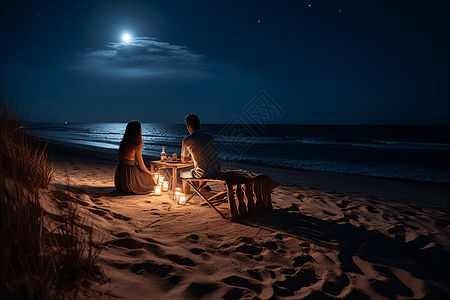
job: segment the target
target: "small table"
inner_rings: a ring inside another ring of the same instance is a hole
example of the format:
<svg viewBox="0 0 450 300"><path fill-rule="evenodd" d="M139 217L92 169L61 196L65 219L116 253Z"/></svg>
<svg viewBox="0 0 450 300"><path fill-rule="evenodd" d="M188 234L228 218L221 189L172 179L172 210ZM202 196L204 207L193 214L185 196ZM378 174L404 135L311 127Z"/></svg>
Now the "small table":
<svg viewBox="0 0 450 300"><path fill-rule="evenodd" d="M156 161L150 161L150 171L153 172L155 166L159 168L171 168L173 173L172 179L172 183L173 195L175 192L175 190L177 186L177 168L193 167L193 162L170 161L164 161L158 160Z"/></svg>

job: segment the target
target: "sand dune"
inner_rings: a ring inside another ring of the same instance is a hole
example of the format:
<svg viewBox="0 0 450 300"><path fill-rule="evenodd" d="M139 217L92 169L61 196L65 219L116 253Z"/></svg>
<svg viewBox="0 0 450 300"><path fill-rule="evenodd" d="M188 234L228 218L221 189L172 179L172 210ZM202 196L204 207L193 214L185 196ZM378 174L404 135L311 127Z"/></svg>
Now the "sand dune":
<svg viewBox="0 0 450 300"><path fill-rule="evenodd" d="M185 206L177 205L168 194L161 196L123 196L114 191L115 152L95 153L88 149L80 150L51 143L49 157L56 169L52 189L42 195L45 210L50 214L55 214L71 203L77 205L81 224L93 225L95 240L104 247L100 255L103 270L110 279L108 283L94 286L93 297L105 299L399 299L450 299L450 293L450 196L449 187L400 182L349 176L342 176L315 172L301 172L255 167L253 171L263 171L280 183L272 195L274 211L252 214L233 221L226 220L196 197ZM227 213L227 202L217 207ZM373 187L381 186L379 194Z"/></svg>

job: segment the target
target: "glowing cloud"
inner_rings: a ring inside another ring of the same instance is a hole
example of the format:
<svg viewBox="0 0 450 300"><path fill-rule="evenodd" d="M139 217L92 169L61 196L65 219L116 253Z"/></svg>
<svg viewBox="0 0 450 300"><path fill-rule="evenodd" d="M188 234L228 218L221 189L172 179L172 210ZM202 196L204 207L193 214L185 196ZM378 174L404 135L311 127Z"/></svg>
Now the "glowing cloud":
<svg viewBox="0 0 450 300"><path fill-rule="evenodd" d="M202 56L189 51L186 46L173 45L166 42L159 42L155 38L143 37L138 37L132 38L127 34L122 37L124 42L116 43L110 43L99 49L88 49L81 54L79 63L73 67L79 70L93 72L116 77L150 77L170 74L185 77L199 76L204 71L204 65L202 62Z"/></svg>

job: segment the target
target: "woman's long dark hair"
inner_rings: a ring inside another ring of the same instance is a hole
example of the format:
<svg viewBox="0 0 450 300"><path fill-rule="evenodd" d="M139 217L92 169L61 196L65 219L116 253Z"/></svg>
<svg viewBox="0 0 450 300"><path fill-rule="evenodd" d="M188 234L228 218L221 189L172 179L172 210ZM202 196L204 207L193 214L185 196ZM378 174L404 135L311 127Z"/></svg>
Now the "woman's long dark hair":
<svg viewBox="0 0 450 300"><path fill-rule="evenodd" d="M141 132L141 124L139 121L135 120L131 121L127 124L125 132L123 137L120 143L119 152L123 146L127 143L129 142L140 145L139 144L143 143Z"/></svg>

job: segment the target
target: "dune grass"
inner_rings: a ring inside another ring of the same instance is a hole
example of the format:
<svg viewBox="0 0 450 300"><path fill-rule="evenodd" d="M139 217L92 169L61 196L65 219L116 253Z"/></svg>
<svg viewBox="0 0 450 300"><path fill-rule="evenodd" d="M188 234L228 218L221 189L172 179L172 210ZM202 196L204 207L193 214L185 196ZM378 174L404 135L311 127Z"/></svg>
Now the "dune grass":
<svg viewBox="0 0 450 300"><path fill-rule="evenodd" d="M22 124L18 119L16 112L14 109L12 100L7 100L2 97L0 101L0 168L10 176L17 180L26 187L29 191L35 191L42 188L47 188L50 182L53 170L51 165L47 164L44 149L38 145L38 141L34 139L24 132Z"/></svg>
<svg viewBox="0 0 450 300"><path fill-rule="evenodd" d="M92 227L80 225L76 205L72 204L58 216L49 216L40 205L41 190L48 190L54 168L47 162L45 147L24 132L22 124L18 119L11 100L5 100L3 96L0 101L0 299L75 299L92 297L89 288L92 281L105 280L98 265L98 256L101 250L92 240Z"/></svg>

